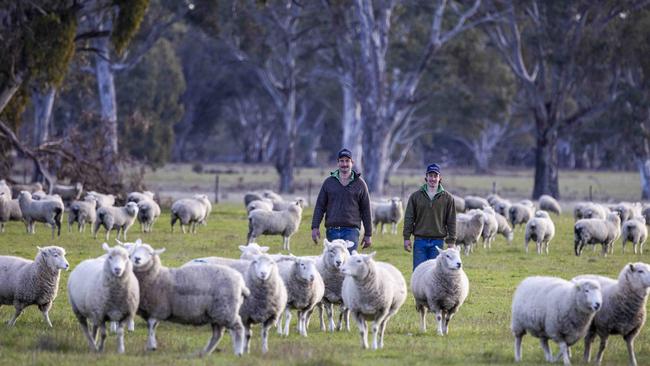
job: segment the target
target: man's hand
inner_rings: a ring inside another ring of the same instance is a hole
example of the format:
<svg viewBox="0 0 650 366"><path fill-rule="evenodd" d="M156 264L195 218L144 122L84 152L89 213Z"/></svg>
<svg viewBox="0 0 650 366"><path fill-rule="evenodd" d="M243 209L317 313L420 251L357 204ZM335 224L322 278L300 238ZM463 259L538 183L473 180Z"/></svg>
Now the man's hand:
<svg viewBox="0 0 650 366"><path fill-rule="evenodd" d="M404 250L408 252L411 252L412 247L411 244L411 240L409 239L405 239L404 242Z"/></svg>
<svg viewBox="0 0 650 366"><path fill-rule="evenodd" d="M364 236L363 240L362 249L365 249L370 247L371 245L371 237L369 236Z"/></svg>
<svg viewBox="0 0 650 366"><path fill-rule="evenodd" d="M319 243L318 242L320 239L320 231L318 228L314 228L313 230L312 228L312 240L313 240L315 245Z"/></svg>

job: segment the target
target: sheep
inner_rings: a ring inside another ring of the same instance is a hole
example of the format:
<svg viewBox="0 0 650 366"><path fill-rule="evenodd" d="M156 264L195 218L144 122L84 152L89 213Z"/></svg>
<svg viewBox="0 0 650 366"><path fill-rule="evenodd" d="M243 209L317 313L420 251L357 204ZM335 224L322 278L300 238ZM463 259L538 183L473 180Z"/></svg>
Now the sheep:
<svg viewBox="0 0 650 366"><path fill-rule="evenodd" d="M5 230L5 223L9 221L23 221L22 213L18 199L14 199L12 200L10 195L4 191L0 193L0 233L3 233Z"/></svg>
<svg viewBox="0 0 650 366"><path fill-rule="evenodd" d="M0 193L4 193L6 197L8 197L10 200L12 196L12 193L11 188L7 185L6 180L2 179L0 181Z"/></svg>
<svg viewBox="0 0 650 366"><path fill-rule="evenodd" d="M270 190L265 190L262 192L262 196L267 199L269 199L275 203L276 202L280 202L284 201L282 197L274 192Z"/></svg>
<svg viewBox="0 0 650 366"><path fill-rule="evenodd" d="M282 325L282 318L278 323L278 333L288 336L291 319L291 309L296 309L298 317L298 333L306 338L307 332L308 321L316 305L321 302L325 290L323 280L316 267L313 259L302 257L297 257L291 256L290 258L283 260L277 262L280 275L284 282L287 292L287 305L284 314L284 328Z"/></svg>
<svg viewBox="0 0 650 366"><path fill-rule="evenodd" d="M51 187L50 194L57 194L65 201L69 202L75 200L79 200L83 191L83 183L78 182L73 185L67 185L55 184Z"/></svg>
<svg viewBox="0 0 650 366"><path fill-rule="evenodd" d="M208 355L214 350L222 336L224 327L232 334L233 352L237 355L241 355L243 347L243 326L239 312L244 300L250 293L241 274L235 270L224 266L215 265L190 266L179 268L169 268L162 265L160 256L166 249L155 250L148 244L142 243L139 238L135 243L130 257L133 267L133 271L139 283L140 299L137 312L148 324L147 350L157 350L155 331L159 321L168 320L179 324L199 325L210 324L212 328L212 336L205 348L201 351L201 355Z"/></svg>
<svg viewBox="0 0 650 366"><path fill-rule="evenodd" d="M43 187L41 183L37 182L30 184L13 184L11 187L11 194L13 197L17 197L20 193L20 192L24 190L30 192L30 193L39 192L43 191Z"/></svg>
<svg viewBox="0 0 650 366"><path fill-rule="evenodd" d="M512 309L511 329L515 339L514 347L516 363L521 361L521 345L523 336L528 333L540 340L546 361L553 363L554 359L548 344L549 339L557 343L560 349L557 358L563 357L564 365L570 365L569 348L586 334L590 323L601 306L603 302L600 283L592 280L579 280L570 282L560 278L535 276L524 279L517 288L513 296Z"/></svg>
<svg viewBox="0 0 650 366"><path fill-rule="evenodd" d="M50 329L52 325L49 316L49 311L57 295L61 270L67 270L69 265L65 257L65 249L57 246L39 247L34 261L12 256L0 256L0 305L11 305L15 306L15 312L8 324L13 327L17 319L25 308L30 305L37 305Z"/></svg>
<svg viewBox="0 0 650 366"><path fill-rule="evenodd" d="M52 233L52 239L54 239L54 235L55 229L58 229L57 234L60 237L61 223L61 217L64 210L64 207L62 202L54 200L43 200L41 201L33 200L30 193L26 191L21 191L18 200L26 228L27 233L35 234L34 226L34 222L44 222L51 225Z"/></svg>
<svg viewBox="0 0 650 366"><path fill-rule="evenodd" d="M301 221L302 209L299 205L295 204L290 206L286 211L277 211L255 210L251 211L248 216L249 222L249 229L247 237L249 243L254 242L259 235L283 235L283 249L289 251L290 247L289 238L297 232Z"/></svg>
<svg viewBox="0 0 650 366"><path fill-rule="evenodd" d="M348 261L340 268L345 277L342 287L342 294L343 302L357 322L361 337L361 345L363 349L368 349L368 329L366 321L372 320L373 343L372 349L383 349L383 338L385 329L389 320L400 308L406 300L407 290L405 279L399 270L389 263L372 260L376 253L375 251L368 255L359 254L354 250Z"/></svg>
<svg viewBox="0 0 650 366"><path fill-rule="evenodd" d="M465 205L466 207L465 201L463 198L455 195L452 195L454 200L455 205L455 209L457 213L464 212L465 210Z"/></svg>
<svg viewBox="0 0 650 366"><path fill-rule="evenodd" d="M94 196L97 202L97 209L104 207L110 207L114 206L115 202L115 196L111 194L105 194L99 193L95 191L91 191L87 193L87 196Z"/></svg>
<svg viewBox="0 0 650 366"><path fill-rule="evenodd" d="M399 222L401 222L404 216L404 210L402 202L399 197L393 197L387 202L371 202L371 214L374 228L378 227L376 226L381 223L381 234L385 233L385 224L390 223L391 225L391 234L396 235L397 233L397 226Z"/></svg>
<svg viewBox="0 0 650 366"><path fill-rule="evenodd" d="M244 196L244 202L245 206L247 206L251 203L250 202L258 200L265 200L265 198L260 194L253 192L247 192ZM270 202L271 202L271 200L267 200Z"/></svg>
<svg viewBox="0 0 650 366"><path fill-rule="evenodd" d="M62 204L64 204L63 200L61 196L57 194L46 194L45 192L41 191L37 191L32 194L32 198L33 200L42 201L48 200L53 201L57 201L61 203Z"/></svg>
<svg viewBox="0 0 650 366"><path fill-rule="evenodd" d="M494 207L494 204L498 201L503 200L503 198L497 194L495 193L491 193L486 197L486 201L488 202L490 206Z"/></svg>
<svg viewBox="0 0 650 366"><path fill-rule="evenodd" d="M181 199L174 202L171 207L171 230L173 234L175 222L180 221L181 230L184 234L186 233L185 226L191 225L190 231L196 235L196 224L199 223L203 224L207 223L207 217L211 210L211 205L207 196L208 195L194 195L193 197Z"/></svg>
<svg viewBox="0 0 650 366"><path fill-rule="evenodd" d="M254 200L249 203L246 207L247 213L249 213L252 211L256 209L260 209L269 211L273 211L274 206L272 202L271 201L263 200Z"/></svg>
<svg viewBox="0 0 650 366"><path fill-rule="evenodd" d="M328 330L333 333L335 326L333 316L333 305L336 304L340 305L340 314L337 329L341 330L343 326L343 321L345 320L347 330L349 331L349 312L344 306L341 293L343 281L345 277L341 270L342 266L349 260L349 253L348 249L354 246L353 242L340 239L336 239L331 242L324 238L323 245L323 252L316 260L316 266L324 282L325 290L319 309L320 315L320 326L322 331L326 330L323 314L323 308L327 314L329 325Z"/></svg>
<svg viewBox="0 0 650 366"><path fill-rule="evenodd" d="M601 363L607 343L608 336L614 334L620 334L626 342L628 353L629 365L637 365L634 349L634 340L643 327L646 319L646 307L648 295L648 288L650 288L650 265L639 262L627 264L620 272L617 280L601 276L587 275L577 277L573 280L588 279L597 281L602 288L603 306L595 315L585 337L584 358L585 363L589 363L591 344L597 334L600 338L600 345L596 361L597 365Z"/></svg>
<svg viewBox="0 0 650 366"><path fill-rule="evenodd" d="M583 205L579 205L580 210L579 214L583 218L592 218L605 219L610 211L609 209L599 204L589 202Z"/></svg>
<svg viewBox="0 0 650 366"><path fill-rule="evenodd" d="M133 272L132 264L129 259L130 252L121 246L109 247L107 243L103 243L102 247L106 255L96 258L82 261L71 273L68 280L68 300L92 351L103 352L106 335L106 321L117 322L117 353L124 353L124 326L133 319L138 308L140 295L138 281ZM88 319L92 326L92 335L88 328ZM98 331L100 331L100 339L96 341Z"/></svg>
<svg viewBox="0 0 650 366"><path fill-rule="evenodd" d="M512 241L514 236L514 233L508 222L508 220L503 216L497 213L496 213L495 217L497 221L498 224L498 228L497 233L502 234L506 239L508 244L511 244Z"/></svg>
<svg viewBox="0 0 650 366"><path fill-rule="evenodd" d="M466 196L464 197L465 203L465 208L466 210L477 209L481 209L484 207L490 206L489 202L485 199L481 197L477 196L473 196L469 195L471 196Z"/></svg>
<svg viewBox="0 0 650 366"><path fill-rule="evenodd" d="M154 200L155 196L154 192L149 191L145 191L143 192L132 192L127 195L127 202L133 202L138 203L142 200Z"/></svg>
<svg viewBox="0 0 650 366"><path fill-rule="evenodd" d="M511 202L505 199L499 199L501 200L496 200L492 206L494 208L495 212L505 217L508 217L509 208L513 205L512 204Z"/></svg>
<svg viewBox="0 0 650 366"><path fill-rule="evenodd" d="M443 250L436 247L440 254L434 259L427 260L416 267L411 278L411 290L415 299L416 309L420 315L420 327L422 332L426 332L426 316L428 310L435 314L438 324L438 334L442 336L448 334L448 326L451 319L463 304L469 293L469 281L463 269L459 251L455 248Z"/></svg>
<svg viewBox="0 0 650 366"><path fill-rule="evenodd" d="M457 232L456 245L463 245L465 255L469 255L471 250L478 240L483 231L483 223L484 217L482 212L476 212L473 214L458 214L456 217L456 230Z"/></svg>
<svg viewBox="0 0 650 366"><path fill-rule="evenodd" d="M290 201L272 201L273 206L272 210L277 211L282 211L286 210L292 205L298 205L302 208L308 207L307 206L307 202L305 198L301 197L296 197L294 200Z"/></svg>
<svg viewBox="0 0 650 366"><path fill-rule="evenodd" d="M467 213L471 215L477 213L483 214L483 228L481 233L483 248L491 248L491 245L495 238L498 230L498 223L496 218L496 214L491 207L485 207L483 210L473 209L467 212Z"/></svg>
<svg viewBox="0 0 650 366"><path fill-rule="evenodd" d="M96 238L100 226L103 226L106 231L105 238L107 241L111 230L116 229L117 231L117 237L119 240L120 232L121 230L123 238L126 242L126 235L128 230L133 224L139 211L138 206L135 202L128 202L124 207L102 207L97 210L96 215L96 219L93 231L94 238Z"/></svg>
<svg viewBox="0 0 650 366"><path fill-rule="evenodd" d="M620 236L621 232L620 226L621 222L617 213L609 213L606 220L593 218L587 219L579 219L574 225L574 249L576 256L580 255L585 244L591 245L602 244L602 254L606 255L610 246L612 246L614 241Z"/></svg>
<svg viewBox="0 0 650 366"><path fill-rule="evenodd" d="M610 210L618 212L622 222L624 222L634 217L641 216L642 214L642 209L640 203L623 202L618 203L620 204L614 205Z"/></svg>
<svg viewBox="0 0 650 366"><path fill-rule="evenodd" d="M544 247L547 255L549 254L549 245L555 234L555 226L549 215L546 211L539 210L532 219L527 222L525 232L524 244L526 253L528 253L528 245L530 240L534 240L536 244L537 254L542 254Z"/></svg>
<svg viewBox="0 0 650 366"><path fill-rule="evenodd" d="M157 220L161 213L160 207L154 200L150 199L142 199L137 202L138 210L137 218L141 225L141 232L147 233L152 231L154 222Z"/></svg>
<svg viewBox="0 0 650 366"><path fill-rule="evenodd" d="M560 215L562 211L560 205L557 200L553 197L549 195L541 195L538 200L539 209L542 210L555 213L555 214Z"/></svg>
<svg viewBox="0 0 650 366"><path fill-rule="evenodd" d="M68 232L71 232L72 222L78 222L78 231L81 232L85 231L85 224L89 223L92 228L96 220L96 216L97 202L95 196L87 195L83 201L73 201L70 205L68 215Z"/></svg>
<svg viewBox="0 0 650 366"><path fill-rule="evenodd" d="M518 202L511 205L508 211L508 217L509 221L514 231L517 225L524 225L533 217L534 213L533 207Z"/></svg>
<svg viewBox="0 0 650 366"><path fill-rule="evenodd" d="M627 241L631 242L633 246L633 250L636 255L637 253L637 246L638 246L640 254L643 254L643 247L647 239L648 233L644 216L637 216L623 222L621 230L622 252L625 253L625 246Z"/></svg>

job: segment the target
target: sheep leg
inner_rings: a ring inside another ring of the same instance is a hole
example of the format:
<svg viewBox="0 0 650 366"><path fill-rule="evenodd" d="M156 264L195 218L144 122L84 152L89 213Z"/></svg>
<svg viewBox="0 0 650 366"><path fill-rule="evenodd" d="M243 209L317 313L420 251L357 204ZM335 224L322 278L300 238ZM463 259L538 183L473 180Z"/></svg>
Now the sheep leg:
<svg viewBox="0 0 650 366"><path fill-rule="evenodd" d="M53 327L49 317L49 311L51 307L52 304L50 303L46 303L48 304L38 305L39 310L42 312L43 317L45 321L51 329Z"/></svg>
<svg viewBox="0 0 650 366"><path fill-rule="evenodd" d="M107 336L107 332L105 322L101 321L99 325L99 330L100 336L99 343L97 348L99 352L103 352L104 348L105 341Z"/></svg>
<svg viewBox="0 0 650 366"><path fill-rule="evenodd" d="M330 332L334 332L335 327L333 311L333 305L332 303L328 303L323 305L327 315L329 323L329 330ZM322 318L322 312L321 314L321 320Z"/></svg>
<svg viewBox="0 0 650 366"><path fill-rule="evenodd" d="M243 352L243 346L244 346L243 342L244 330L243 325L239 316L237 318L233 326L228 330L231 336L233 347L233 353L238 356L241 356Z"/></svg>
<svg viewBox="0 0 650 366"><path fill-rule="evenodd" d="M436 314L436 320L438 324L438 331L437 331L440 336L444 335L443 328L443 319L442 310L437 310L435 314Z"/></svg>
<svg viewBox="0 0 650 366"><path fill-rule="evenodd" d="M269 329L273 324L276 321L272 320L267 320L267 321L263 323L261 331L262 345L262 353L267 353L268 351L268 339Z"/></svg>
<svg viewBox="0 0 650 366"><path fill-rule="evenodd" d="M121 354L125 353L124 336L125 329L124 328L125 323L124 324L124 321L118 323L116 332L117 334L117 354Z"/></svg>
<svg viewBox="0 0 650 366"><path fill-rule="evenodd" d="M541 337L540 340L540 344L542 349L544 353L545 359L548 362L553 362L553 356L549 346L548 339L549 338Z"/></svg>
<svg viewBox="0 0 650 366"><path fill-rule="evenodd" d="M157 344L155 332L157 327L158 323L157 319L152 318L148 318L147 321L148 334L147 339L147 350L148 350L152 351L157 349Z"/></svg>
<svg viewBox="0 0 650 366"><path fill-rule="evenodd" d="M446 336L448 333L449 327L449 323L452 318L453 318L455 310L454 311L454 312L451 311L445 312L443 327L443 331Z"/></svg>
<svg viewBox="0 0 650 366"><path fill-rule="evenodd" d="M8 323L9 326L13 327L15 324L18 318L19 317L26 306L22 303L16 303L18 302L14 303L15 311L15 312L12 318Z"/></svg>
<svg viewBox="0 0 650 366"><path fill-rule="evenodd" d="M393 222L391 225L391 234L396 235L397 233L397 223Z"/></svg>
<svg viewBox="0 0 650 366"><path fill-rule="evenodd" d="M626 342L626 343L629 359L629 365L635 366L637 365L637 361L635 356L634 347L634 337L633 335L629 335L625 337L624 338Z"/></svg>
<svg viewBox="0 0 650 366"><path fill-rule="evenodd" d="M250 353L250 348L251 330L250 326L251 327L250 323L246 323L248 324L244 324L244 335L243 339L242 352L249 353Z"/></svg>
<svg viewBox="0 0 650 366"><path fill-rule="evenodd" d="M515 362L520 362L522 358L521 355L521 348L522 340L524 333L520 333L522 334L515 334L514 350L515 356Z"/></svg>
<svg viewBox="0 0 650 366"><path fill-rule="evenodd" d="M571 364L569 356L569 348L566 342L559 342L559 353L557 359L558 361L561 357L562 358L564 366L571 365Z"/></svg>
<svg viewBox="0 0 650 366"><path fill-rule="evenodd" d="M382 349L384 344L383 340L384 338L385 329L390 316L387 315L382 321L380 324L379 329L379 343L378 345L380 349Z"/></svg>
<svg viewBox="0 0 650 366"><path fill-rule="evenodd" d="M367 349L368 347L368 331L365 319L363 319L363 315L361 313L355 312L353 315L357 323L359 330L359 331L361 338L361 345L362 349Z"/></svg>
<svg viewBox="0 0 650 366"><path fill-rule="evenodd" d="M588 363L590 362L591 354L591 345L593 341L595 336L595 332L589 330L585 336L584 341L584 350L583 359L584 363Z"/></svg>
<svg viewBox="0 0 650 366"><path fill-rule="evenodd" d="M600 338L600 343L598 353L595 360L596 364L601 364L605 349L607 345L608 341L608 335L601 335Z"/></svg>
<svg viewBox="0 0 650 366"><path fill-rule="evenodd" d="M287 251L290 251L289 246L289 238L287 236L283 236L283 249Z"/></svg>
<svg viewBox="0 0 650 366"><path fill-rule="evenodd" d="M212 326L213 333L211 338L205 348L200 352L200 356L205 356L211 354L217 346L223 335L224 330L222 326L216 323L213 323Z"/></svg>
<svg viewBox="0 0 650 366"><path fill-rule="evenodd" d="M280 333L286 335L284 336L288 336L290 332L290 324L292 317L291 311L288 306L285 308L284 321L284 329L283 333L282 330ZM300 320L298 323L300 327ZM281 321L279 325L282 325Z"/></svg>
<svg viewBox="0 0 650 366"><path fill-rule="evenodd" d="M82 329L83 334L85 335L88 342L89 346L92 351L97 351L96 343L95 338L95 329L93 329L93 335L91 335L90 331L89 331L87 322L87 318L83 317L78 314L74 314L76 315Z"/></svg>
<svg viewBox="0 0 650 366"><path fill-rule="evenodd" d="M380 348L379 345L379 336L380 326L386 317L385 313L384 316L381 318L372 322L371 329L372 329L373 337L372 349L376 350Z"/></svg>
<svg viewBox="0 0 650 366"><path fill-rule="evenodd" d="M339 307L339 321L338 325L337 330L341 331L343 328L343 323L345 320L346 330L350 332L349 318L350 314L349 309L348 309L343 305L345 304L341 304Z"/></svg>
<svg viewBox="0 0 650 366"><path fill-rule="evenodd" d="M419 305L421 306L416 306L416 310L417 310L420 316L420 328L422 333L426 332L426 326L427 328L426 321L426 315L428 310L426 306Z"/></svg>

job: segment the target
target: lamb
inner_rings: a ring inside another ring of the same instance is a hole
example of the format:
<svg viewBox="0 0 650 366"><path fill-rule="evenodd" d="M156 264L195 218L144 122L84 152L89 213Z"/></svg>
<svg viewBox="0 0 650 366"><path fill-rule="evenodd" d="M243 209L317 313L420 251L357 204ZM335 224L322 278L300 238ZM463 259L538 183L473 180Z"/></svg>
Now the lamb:
<svg viewBox="0 0 650 366"><path fill-rule="evenodd" d="M137 312L148 324L147 350L157 350L155 331L159 321L168 320L179 324L199 325L210 324L212 328L212 336L205 348L201 351L201 355L208 355L214 350L222 336L224 328L228 329L232 335L233 350L236 355L241 355L243 348L243 326L239 312L244 300L250 293L241 274L233 269L224 266L214 265L188 266L180 268L169 268L162 265L160 258L165 249L154 250L150 245L142 243L139 238L135 243L130 257L133 267L133 271L138 281L140 290L140 299Z"/></svg>
<svg viewBox="0 0 650 366"><path fill-rule="evenodd" d="M466 207L465 201L463 198L455 195L452 195L454 199L455 207L457 213L464 212L465 210L465 205Z"/></svg>
<svg viewBox="0 0 650 366"><path fill-rule="evenodd" d="M40 200L42 201L33 200L30 193L26 191L21 191L18 200L27 232L28 233L35 234L34 226L34 222L44 222L51 225L52 233L52 239L54 239L54 235L55 229L58 229L57 234L60 237L61 223L61 217L64 210L64 207L62 202L54 200Z"/></svg>
<svg viewBox="0 0 650 366"><path fill-rule="evenodd" d="M555 277L547 277L535 276L524 279L517 288L513 296L511 329L515 338L515 362L521 361L521 348L522 338L527 332L540 340L546 361L553 363L554 359L548 344L549 338L557 343L560 349L557 358L563 357L564 365L570 365L569 348L585 335L594 316L603 303L600 283L592 280L579 280L571 282Z"/></svg>
<svg viewBox="0 0 650 366"><path fill-rule="evenodd" d="M498 228L497 232L498 234L502 234L506 239L508 244L511 244L512 241L514 236L514 233L508 222L508 220L503 216L497 213L495 216L496 219L498 224Z"/></svg>
<svg viewBox="0 0 650 366"><path fill-rule="evenodd" d="M94 196L97 202L97 209L104 207L110 207L114 206L115 202L115 196L111 194L105 194L99 193L95 191L91 191L87 193L87 196Z"/></svg>
<svg viewBox="0 0 650 366"><path fill-rule="evenodd" d="M364 349L368 348L368 333L367 320L372 320L373 343L372 349L383 349L383 338L386 326L389 320L400 308L406 300L407 289L404 277L398 269L388 263L373 260L376 252L366 255L359 254L353 251L353 253L340 270L345 276L342 287L342 294L343 302L357 322L361 337L361 345Z"/></svg>
<svg viewBox="0 0 650 366"><path fill-rule="evenodd" d="M192 197L178 200L173 203L171 207L171 230L173 234L175 224L177 220L180 222L181 229L183 233L186 233L185 226L191 225L191 232L196 234L196 223L206 224L208 215L210 214L211 208L211 204L207 196L208 195L195 195Z"/></svg>
<svg viewBox="0 0 650 366"><path fill-rule="evenodd" d="M388 202L371 202L371 210L373 225L376 228L381 222L381 234L385 233L384 225L388 223L392 224L391 234L396 235L397 233L397 226L399 222L401 222L404 216L404 210L402 202L399 197L394 197Z"/></svg>
<svg viewBox="0 0 650 366"><path fill-rule="evenodd" d="M138 281L133 272L132 264L129 259L130 252L120 246L110 247L104 242L102 247L107 254L98 258L90 259L83 261L71 272L68 282L68 298L74 314L79 322L91 350L103 352L106 335L106 321L117 322L117 353L124 353L124 326L133 319L138 308L140 294ZM92 335L88 328L88 319L92 326ZM101 338L96 342L98 330Z"/></svg>
<svg viewBox="0 0 650 366"><path fill-rule="evenodd" d="M528 205L519 202L519 203L512 204L508 210L508 217L509 221L512 225L512 228L515 229L517 225L524 225L533 217L534 213L534 208Z"/></svg>
<svg viewBox="0 0 650 366"><path fill-rule="evenodd" d="M118 240L121 232L124 240L126 241L126 235L128 230L133 224L139 211L138 206L135 202L129 202L123 207L102 207L97 210L96 215L96 219L93 232L94 238L96 238L100 226L103 226L106 231L105 238L107 241L111 230L116 229L117 231L117 236Z"/></svg>
<svg viewBox="0 0 650 366"><path fill-rule="evenodd" d="M274 206L272 202L271 201L263 200L254 200L249 203L246 207L247 213L249 213L252 211L256 209L260 209L269 211L273 211Z"/></svg>
<svg viewBox="0 0 650 366"><path fill-rule="evenodd" d="M617 213L609 213L606 220L600 219L579 219L574 225L574 249L576 256L580 255L585 244L591 245L602 244L602 254L605 256L615 240L620 236L621 232L620 226L621 222Z"/></svg>
<svg viewBox="0 0 650 366"><path fill-rule="evenodd" d="M435 312L438 325L438 335L447 335L449 322L463 304L469 293L469 281L463 269L459 251L455 248L443 250L436 247L440 254L435 259L427 260L416 267L411 278L411 290L415 299L416 309L420 315L420 327L422 332L426 332L426 317L427 311Z"/></svg>
<svg viewBox="0 0 650 366"><path fill-rule="evenodd" d="M542 210L555 213L555 214L560 215L562 210L560 205L557 200L553 197L549 195L541 195L538 200L539 209Z"/></svg>
<svg viewBox="0 0 650 366"><path fill-rule="evenodd" d="M526 253L528 253L528 245L530 240L534 240L536 244L537 254L542 254L544 247L547 255L549 254L549 245L555 234L555 226L549 215L546 211L540 210L536 212L535 217L528 221L526 225L524 244Z"/></svg>
<svg viewBox="0 0 650 366"><path fill-rule="evenodd" d="M145 191L143 192L132 192L127 195L127 202L133 202L138 203L142 200L154 200L155 196L154 192L149 191Z"/></svg>
<svg viewBox="0 0 650 366"><path fill-rule="evenodd" d="M469 255L474 246L483 232L483 215L480 211L473 214L457 214L456 218L457 220L456 228L457 232L456 244L464 246L464 255Z"/></svg>
<svg viewBox="0 0 650 366"><path fill-rule="evenodd" d="M85 224L89 223L92 228L96 220L96 216L97 202L95 197L91 195L87 195L83 201L73 201L70 205L68 215L68 230L70 233L73 221L78 223L78 231L81 232L85 231Z"/></svg>
<svg viewBox="0 0 650 366"><path fill-rule="evenodd" d="M5 230L5 223L9 221L23 221L22 212L20 209L19 201L16 199L12 200L10 195L3 191L4 192L0 192L0 233L3 233Z"/></svg>
<svg viewBox="0 0 650 366"><path fill-rule="evenodd" d="M283 235L283 249L289 251L290 247L289 238L297 232L300 224L302 212L302 208L298 204L290 206L286 211L277 211L255 210L251 211L248 216L249 222L248 243L254 242L257 237L261 235Z"/></svg>
<svg viewBox="0 0 650 366"><path fill-rule="evenodd" d="M469 195L471 196L466 196L464 197L465 203L465 208L466 210L477 209L481 209L484 207L490 206L489 202L485 199L481 197L477 196L473 196Z"/></svg>
<svg viewBox="0 0 650 366"><path fill-rule="evenodd" d="M11 256L0 256L0 305L14 305L15 313L9 322L9 326L14 326L17 319L25 308L30 305L37 305L49 327L53 327L49 315L49 311L57 295L61 270L67 270L69 265L65 257L65 249L57 246L37 247L38 251L33 261Z"/></svg>
<svg viewBox="0 0 650 366"><path fill-rule="evenodd" d="M298 317L298 333L306 338L307 332L308 321L316 305L321 302L324 292L324 282L316 267L313 259L302 257L291 256L290 258L277 262L280 275L285 285L287 292L287 305L284 314L284 328L282 325L282 318L278 323L278 332L288 337L291 318L291 309L296 309Z"/></svg>
<svg viewBox="0 0 650 366"><path fill-rule="evenodd" d="M602 288L603 306L595 315L585 337L584 362L588 363L590 359L590 352L591 344L597 334L600 338L600 346L596 361L597 365L601 363L609 335L620 334L626 342L628 353L629 364L636 366L637 362L634 350L634 340L643 327L646 319L646 307L648 295L648 288L650 288L650 265L640 262L627 264L621 271L617 280L601 276L587 275L577 277L573 280L588 279L597 281Z"/></svg>
<svg viewBox="0 0 650 366"><path fill-rule="evenodd" d="M326 239L323 240L323 252L316 260L316 266L324 282L325 290L321 303L319 306L321 330L325 331L325 324L323 314L323 307L327 315L329 324L328 328L330 332L334 331L335 326L333 318L333 304L340 304L340 315L337 329L341 331L344 319L346 323L346 328L349 332L349 312L344 306L341 293L343 281L345 277L341 270L342 266L349 260L349 253L348 249L354 246L353 242L340 239L336 239L330 242Z"/></svg>
<svg viewBox="0 0 650 366"><path fill-rule="evenodd" d="M633 246L633 250L636 255L637 253L637 245L641 254L643 254L643 247L647 239L648 233L644 216L637 216L625 221L622 225L621 233L622 245L622 250L625 254L625 245L627 241L631 242Z"/></svg>
<svg viewBox="0 0 650 366"><path fill-rule="evenodd" d="M160 215L161 211L160 207L154 200L150 199L142 199L137 202L138 210L137 218L141 225L141 232L147 233L152 231L153 225Z"/></svg>
<svg viewBox="0 0 650 366"><path fill-rule="evenodd" d="M68 185L54 184L51 189L50 194L57 194L65 201L69 202L75 200L79 200L83 191L83 183L78 182L73 185Z"/></svg>

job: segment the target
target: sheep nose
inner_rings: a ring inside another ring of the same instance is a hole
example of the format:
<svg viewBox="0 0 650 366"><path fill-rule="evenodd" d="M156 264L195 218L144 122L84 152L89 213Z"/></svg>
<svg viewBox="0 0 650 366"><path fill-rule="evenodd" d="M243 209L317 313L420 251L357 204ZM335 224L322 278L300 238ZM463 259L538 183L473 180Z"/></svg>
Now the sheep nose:
<svg viewBox="0 0 650 366"><path fill-rule="evenodd" d="M599 302L596 302L594 305L595 310L599 310L599 309L601 305Z"/></svg>
<svg viewBox="0 0 650 366"><path fill-rule="evenodd" d="M138 257L133 258L135 259L135 263L138 264L139 264L141 259L142 258Z"/></svg>
<svg viewBox="0 0 650 366"><path fill-rule="evenodd" d="M336 261L336 266L339 267L341 266L341 261L339 260Z"/></svg>
<svg viewBox="0 0 650 366"><path fill-rule="evenodd" d="M314 281L314 275L310 275L309 279L310 281Z"/></svg>
<svg viewBox="0 0 650 366"><path fill-rule="evenodd" d="M461 263L457 263L457 267L459 270L462 266L462 264Z"/></svg>

